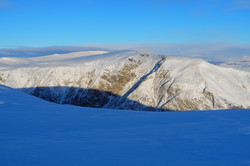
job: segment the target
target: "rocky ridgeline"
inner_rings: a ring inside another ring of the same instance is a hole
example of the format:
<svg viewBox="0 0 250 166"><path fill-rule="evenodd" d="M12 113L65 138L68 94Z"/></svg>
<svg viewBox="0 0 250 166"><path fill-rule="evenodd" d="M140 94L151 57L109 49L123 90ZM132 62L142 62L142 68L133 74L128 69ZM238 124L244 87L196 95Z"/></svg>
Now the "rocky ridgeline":
<svg viewBox="0 0 250 166"><path fill-rule="evenodd" d="M25 92L52 102L64 104L72 104L82 106L105 108L158 111L171 110L207 110L237 108L250 108L250 90L250 75L249 73L228 68L224 68L213 65L205 61L198 59L179 58L166 56L132 53L125 54L126 52L119 56L115 52L104 58L100 57L88 60L84 59L74 61L70 61L70 65L65 66L64 64L57 63L57 65L35 65L27 67L24 66L0 70L0 83L9 86L20 89Z"/></svg>

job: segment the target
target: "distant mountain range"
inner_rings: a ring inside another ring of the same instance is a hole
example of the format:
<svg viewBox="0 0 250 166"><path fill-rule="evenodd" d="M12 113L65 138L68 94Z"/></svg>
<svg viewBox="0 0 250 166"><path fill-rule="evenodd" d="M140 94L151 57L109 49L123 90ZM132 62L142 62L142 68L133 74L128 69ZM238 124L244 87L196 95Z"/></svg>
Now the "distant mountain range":
<svg viewBox="0 0 250 166"><path fill-rule="evenodd" d="M0 84L19 89L27 93L55 103L67 104L103 108L159 111L172 110L209 110L239 108L250 108L250 72L242 71L226 67L217 66L201 59L184 58L160 55L144 54L136 51L126 50L107 52L109 51L84 51L65 54L57 54L32 58L0 58Z"/></svg>

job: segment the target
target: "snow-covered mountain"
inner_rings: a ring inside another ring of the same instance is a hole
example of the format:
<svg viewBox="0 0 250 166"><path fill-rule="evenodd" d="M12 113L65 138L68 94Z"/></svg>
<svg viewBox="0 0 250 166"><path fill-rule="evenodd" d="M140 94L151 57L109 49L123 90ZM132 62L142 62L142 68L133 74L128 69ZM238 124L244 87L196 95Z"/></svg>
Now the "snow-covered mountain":
<svg viewBox="0 0 250 166"><path fill-rule="evenodd" d="M34 58L0 58L0 83L11 87L20 89L25 92L53 102L60 103L94 107L141 110L160 110L164 109L177 110L209 110L235 108L250 108L250 73L230 68L217 66L200 59L183 58L159 55L144 54L134 51L126 50L109 52L105 51L86 51L67 54L59 54Z"/></svg>

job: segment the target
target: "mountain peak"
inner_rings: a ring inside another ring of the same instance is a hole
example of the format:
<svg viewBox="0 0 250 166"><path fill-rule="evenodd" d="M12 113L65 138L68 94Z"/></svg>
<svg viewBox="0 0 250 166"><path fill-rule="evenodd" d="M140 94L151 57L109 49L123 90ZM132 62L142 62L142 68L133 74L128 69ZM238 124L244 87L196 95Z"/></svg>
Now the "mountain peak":
<svg viewBox="0 0 250 166"><path fill-rule="evenodd" d="M23 90L23 91L52 102L78 105L85 106L126 109L143 110L182 110L203 110L237 108L250 108L250 73L214 65L201 59L186 58L158 55L146 54L129 50L122 50L120 51L94 51L78 52L60 55L54 55L36 58L24 58L20 60L20 66L9 66L8 69L0 70L0 83L6 85ZM29 61L29 66L22 63Z"/></svg>

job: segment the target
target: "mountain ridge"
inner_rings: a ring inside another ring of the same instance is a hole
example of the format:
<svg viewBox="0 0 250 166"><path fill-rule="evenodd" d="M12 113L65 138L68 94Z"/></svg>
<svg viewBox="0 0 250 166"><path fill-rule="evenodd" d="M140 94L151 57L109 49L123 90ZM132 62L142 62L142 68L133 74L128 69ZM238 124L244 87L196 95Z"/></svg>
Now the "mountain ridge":
<svg viewBox="0 0 250 166"><path fill-rule="evenodd" d="M57 98L57 103L63 103L73 98L78 97L79 103L73 103L80 106L80 100L89 95L86 91L71 91L70 87L104 91L120 96L119 99L109 96L105 96L108 100L104 107L107 108L119 108L127 109L123 105L129 105L124 99L132 100L144 105L158 109L171 110L209 110L239 108L250 108L250 73L233 69L213 65L201 59L195 59L158 55L144 54L139 52L128 50L122 50L111 52L83 52L73 53L75 57L70 57L71 54L62 55L65 59L59 59L51 62L45 58L50 59L50 56L44 57L42 59L28 65L13 66L0 70L0 83L15 88L22 89L27 93L46 99L46 95L50 98ZM52 87L44 92L34 93L35 89L41 87ZM55 87L69 87L64 89L62 88L52 88ZM30 58L28 59L34 62L34 59Z"/></svg>

